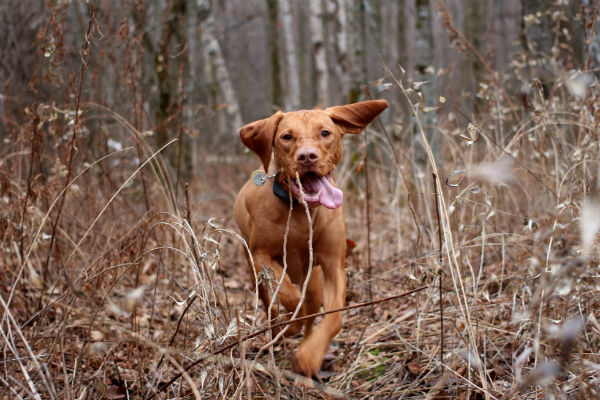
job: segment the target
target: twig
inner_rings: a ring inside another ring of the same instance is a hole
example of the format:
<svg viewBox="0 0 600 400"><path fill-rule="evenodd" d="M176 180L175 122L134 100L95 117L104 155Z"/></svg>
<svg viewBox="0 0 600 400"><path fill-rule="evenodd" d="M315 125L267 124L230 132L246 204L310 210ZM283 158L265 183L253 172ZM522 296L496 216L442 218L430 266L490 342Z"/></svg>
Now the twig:
<svg viewBox="0 0 600 400"><path fill-rule="evenodd" d="M374 305L380 303L389 301L404 297L421 291L430 287L428 286L422 286L412 290L401 294L388 297L382 299L365 302L330 310L312 314L280 322L274 325L270 325L266 328L260 330L260 331L247 335L240 340L237 340L224 347L219 350L215 351L209 355L203 356L183 367L183 371L176 375L167 382L159 386L156 392L146 398L148 400L154 398L157 394L162 392L165 390L185 373L195 366L198 365L207 358L224 352L234 347L240 343L255 337L268 331L274 328L306 320L310 318L314 318L325 315L349 310Z"/></svg>
<svg viewBox="0 0 600 400"><path fill-rule="evenodd" d="M441 223L439 199L438 186L438 177L436 173L432 172L435 202L436 211L438 227L439 265L439 299L440 321L440 369L442 376L444 371L443 359L444 355L444 323L443 286L442 282L443 274L443 250L442 227Z"/></svg>
<svg viewBox="0 0 600 400"><path fill-rule="evenodd" d="M271 312L271 308L274 304L276 298L283 283L287 270L288 265L287 262L287 244L290 227L291 219L293 211L293 198L290 186L288 182L288 187L289 205L288 214L286 222L286 226L283 241L283 269L281 273L281 276L274 291L267 309L267 319L270 323L272 317ZM285 327L284 331L287 329Z"/></svg>
<svg viewBox="0 0 600 400"><path fill-rule="evenodd" d="M185 188L186 210L186 218L191 230L192 225L191 214L191 210L189 194L189 185L190 184L186 183ZM194 257L197 266L201 265L200 264L200 258L197 252L197 247L194 242L193 244L192 242L192 253Z"/></svg>
<svg viewBox="0 0 600 400"><path fill-rule="evenodd" d="M413 207L413 198L411 188L409 182L409 178L407 178L400 164L400 158L397 153L397 149L394 145L389 133L381 119L381 115L376 118L381 130L384 134L386 140L392 153L397 170L407 190L407 204L411 214L417 233L417 238L416 247L418 247L422 239L422 233L419 221L418 220L417 215ZM369 99L373 99L367 86L366 90L366 94ZM387 66L381 58L381 63L386 71L390 71Z"/></svg>
<svg viewBox="0 0 600 400"><path fill-rule="evenodd" d="M34 69L34 75L37 75L38 82L36 88L33 83L33 79L30 83L30 90L32 90L34 94L34 98L29 107L33 117L32 124L33 133L31 142L30 167L27 179L27 186L23 206L19 230L20 240L19 248L21 259L24 260L24 240L25 238L23 233L24 221L31 190L31 181L33 176L34 162L35 161L36 137L39 135L40 127L39 123L41 119L38 108L39 100L39 88L41 88L42 82L42 78L44 75L44 67L46 63L46 57L41 57L40 64L40 70L37 74L37 68ZM47 23L43 37L46 38L48 34L50 26L50 22ZM46 270L44 270L42 280L45 283ZM38 308L41 308L42 296L40 297ZM51 17L52 20L56 11L54 11Z"/></svg>
<svg viewBox="0 0 600 400"><path fill-rule="evenodd" d="M189 309L196 299L198 295L194 295L193 297L184 310L181 315L179 319L175 330L167 346L167 348L171 347L175 339L175 338L179 331L181 323L185 315ZM156 367L157 372L156 376L158 376L158 372L161 365L165 357L165 354L163 353Z"/></svg>
<svg viewBox="0 0 600 400"><path fill-rule="evenodd" d="M290 185L288 180L288 188L289 206L283 242L283 269L279 280L271 298L271 300L266 310L267 312L267 320L270 326L272 320L272 308L278 295L279 291L287 273L288 264L287 263L287 244L290 227L291 219L293 212L293 198ZM256 361L264 349L268 346L269 350L270 361L275 367L275 357L272 344L276 342L286 331L290 325L286 325L273 339L273 332L272 329L268 337L270 338L269 342L258 351L254 359L254 363ZM276 391L277 397L280 397L281 386L278 378L276 380ZM290 319L295 318L297 313L295 312Z"/></svg>
<svg viewBox="0 0 600 400"><path fill-rule="evenodd" d="M302 287L300 299L288 322L295 320L303 305L308 285L313 269L313 236L312 221L308 205L305 200L302 184L298 173L296 171L296 180L300 193L300 197L299 202L304 206L307 218L309 235L308 239L309 259L308 271ZM267 330L280 326L280 324L271 325L271 307L282 284L287 270L287 239L293 208L293 201L290 182L288 180L288 187L290 202L290 206L286 226L286 230L284 236L284 267L279 281L270 303L267 309L267 314L268 322L270 326ZM274 356L272 350L272 345L278 341L285 333L288 328L289 324L285 324L285 328L278 332L276 336L260 348L255 357L255 361L266 348L269 348L274 361ZM277 381L277 390L280 391L279 381Z"/></svg>
<svg viewBox="0 0 600 400"><path fill-rule="evenodd" d="M542 180L542 178L537 175L527 167L524 163L498 143L483 129L475 124L469 117L458 108L456 106L452 106L453 109L464 118L471 123L476 126L479 132L495 146L501 150L504 154L512 159L530 175L536 180L544 186L556 199L558 203L562 202L562 201L559 195Z"/></svg>
<svg viewBox="0 0 600 400"><path fill-rule="evenodd" d="M19 279L22 274L32 252L36 241L37 241L46 222L50 216L50 214L61 197L66 191L78 178L86 173L89 169L108 158L114 155L132 149L130 147L109 154L95 161L86 167L76 176L73 179L56 197L48 209L37 229L36 233L33 238L26 253L21 261L21 265L18 271L17 270L15 281ZM42 316L50 306L57 303L61 298L53 300L47 305L35 314L20 327L22 328L28 326ZM14 292L11 293L6 303L10 305Z"/></svg>
<svg viewBox="0 0 600 400"><path fill-rule="evenodd" d="M76 97L74 121L73 130L73 134L71 138L69 154L67 162L67 174L64 185L65 189L69 184L71 180L73 166L73 161L75 157L76 149L75 145L80 127L80 122L79 115L84 75L88 65L88 60L90 52L90 38L92 31L92 27L97 26L95 18L96 6L94 0L92 2L90 16L86 30L84 44L81 50L81 67L79 77L79 82ZM57 215L52 227L52 231L46 259L44 265L43 282L41 284L45 286L48 268L55 240L56 232L59 223L67 193L65 192L64 196L62 197L57 210ZM40 304L42 299L40 296Z"/></svg>
<svg viewBox="0 0 600 400"><path fill-rule="evenodd" d="M21 339L26 353L28 354L33 364L32 369L38 372L39 375L43 384L46 388L50 398L57 398L56 391L53 385L50 374L45 367L40 364L34 352L19 325L15 319L9 307L9 305L0 295L0 305L4 311L4 318L6 318L6 325L9 330L11 324L15 327L16 333ZM33 381L29 377L27 370L23 364L19 361L21 358L16 347L10 343L5 336L5 343L9 344L9 348L14 355L18 362L32 392L36 395L36 399L41 399ZM0 326L0 332L4 337L4 331Z"/></svg>
<svg viewBox="0 0 600 400"><path fill-rule="evenodd" d="M370 197L370 186L368 165L369 161L368 156L368 147L367 130L365 130L364 137L365 148L364 159L364 174L365 178L366 204L367 236L367 255L368 295L369 300L373 300L372 283L372 270L371 247L371 232ZM372 318L374 315L374 311L375 310L371 309Z"/></svg>
<svg viewBox="0 0 600 400"><path fill-rule="evenodd" d="M138 173L160 153L166 148L176 141L176 139L172 139L155 152L128 177L125 181L110 198L108 201L97 215L86 231L77 243L75 247L69 255L63 265L68 265L79 248L83 242L91 232L93 228L100 219L103 214L108 208L114 200Z"/></svg>
<svg viewBox="0 0 600 400"><path fill-rule="evenodd" d="M304 194L298 173L296 173L296 178L300 193L300 203L304 205L308 221L309 235L308 241L309 255L309 264L307 274L302 289L300 299L289 321L294 321L299 313L305 298L306 292L313 268L312 230L312 222L308 205L304 198ZM279 340L285 332L285 328L277 334L272 340L261 348L257 355L261 353L266 347L270 346ZM275 293L277 292L283 280L284 276L283 273L281 279ZM270 329L287 324L278 324L272 325ZM288 189L289 187L289 181L288 183Z"/></svg>
<svg viewBox="0 0 600 400"><path fill-rule="evenodd" d="M490 399L490 394L488 390L488 385L477 348L477 344L470 313L466 297L466 291L463 280L461 275L460 266L454 246L450 221L443 196L437 196L440 202L440 209L444 211L443 225L443 229L446 246L449 250L448 257L450 270L457 295L459 293L458 297L460 310L466 321L465 329L467 330L470 343L473 349L479 366L478 370L486 399ZM417 111L413 103L409 101L410 108L412 113L415 117L416 124L421 136L428 158L433 173L438 174L437 164L428 140L426 136ZM395 78L388 69L389 74L396 83L405 97L410 100L402 82ZM439 181L435 182L438 187L438 192L441 192Z"/></svg>
<svg viewBox="0 0 600 400"><path fill-rule="evenodd" d="M178 132L177 134L179 142L178 143L178 150L176 172L175 195L176 200L178 197L180 182L181 164L183 156L183 151L184 149L182 136L183 130L182 124L183 114L183 104L184 100L180 98L179 103L179 109L178 113L180 117L178 120ZM178 88L180 93L184 93L182 79L183 72L182 71L184 63L182 63L179 68L178 75Z"/></svg>
<svg viewBox="0 0 600 400"><path fill-rule="evenodd" d="M181 323L185 315L189 309L196 299L198 295L194 295L182 313L177 323L176 328L167 346L167 348L171 346L174 342L175 338L179 331ZM157 364L156 369L158 372L158 370L162 363L164 359L165 355L163 354L160 359L158 364Z"/></svg>

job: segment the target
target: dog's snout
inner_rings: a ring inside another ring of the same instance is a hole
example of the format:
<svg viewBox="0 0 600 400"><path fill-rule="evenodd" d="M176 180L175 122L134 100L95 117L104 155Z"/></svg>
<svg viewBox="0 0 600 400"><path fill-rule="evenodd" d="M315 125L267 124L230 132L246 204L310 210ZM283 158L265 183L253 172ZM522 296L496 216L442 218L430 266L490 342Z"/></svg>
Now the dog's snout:
<svg viewBox="0 0 600 400"><path fill-rule="evenodd" d="M319 155L316 149L312 148L306 148L299 150L296 154L296 160L301 164L307 166L313 165L319 158Z"/></svg>

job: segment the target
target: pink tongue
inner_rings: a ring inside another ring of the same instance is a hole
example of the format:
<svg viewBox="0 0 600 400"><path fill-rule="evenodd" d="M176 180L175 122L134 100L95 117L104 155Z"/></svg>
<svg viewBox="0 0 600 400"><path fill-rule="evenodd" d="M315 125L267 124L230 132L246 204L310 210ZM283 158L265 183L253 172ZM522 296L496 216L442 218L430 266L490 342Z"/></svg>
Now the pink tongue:
<svg viewBox="0 0 600 400"><path fill-rule="evenodd" d="M320 177L319 180L322 186L321 191L319 198L320 204L330 209L335 209L341 206L343 199L343 192L339 189L333 186L326 177Z"/></svg>

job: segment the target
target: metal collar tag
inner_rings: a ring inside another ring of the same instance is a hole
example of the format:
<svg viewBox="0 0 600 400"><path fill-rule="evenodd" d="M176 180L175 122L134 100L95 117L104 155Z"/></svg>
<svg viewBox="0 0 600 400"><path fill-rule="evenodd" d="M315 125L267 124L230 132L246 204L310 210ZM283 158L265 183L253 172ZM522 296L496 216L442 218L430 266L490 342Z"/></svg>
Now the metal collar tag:
<svg viewBox="0 0 600 400"><path fill-rule="evenodd" d="M255 170L251 175L251 179L253 183L257 186L262 186L266 183L267 179L270 179L276 176L278 174L267 175L264 171L260 170Z"/></svg>

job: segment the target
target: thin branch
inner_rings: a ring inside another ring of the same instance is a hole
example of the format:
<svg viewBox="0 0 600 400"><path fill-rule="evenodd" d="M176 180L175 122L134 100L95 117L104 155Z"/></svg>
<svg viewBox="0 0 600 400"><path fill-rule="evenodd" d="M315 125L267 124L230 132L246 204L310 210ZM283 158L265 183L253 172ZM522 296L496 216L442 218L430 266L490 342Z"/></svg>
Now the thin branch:
<svg viewBox="0 0 600 400"><path fill-rule="evenodd" d="M325 315L373 305L401 298L421 291L429 288L429 286L422 286L412 290L401 294L388 297L382 299L365 302L330 310L312 314L280 322L269 326L254 333L245 336L240 340L236 340L230 344L208 355L203 356L183 367L183 371L176 375L167 382L159 386L156 392L146 398L148 400L156 397L157 394L165 391L169 386L182 377L184 373L203 362L207 358L224 352L247 340L251 339L272 329L278 327L306 320L310 318L314 318Z"/></svg>

